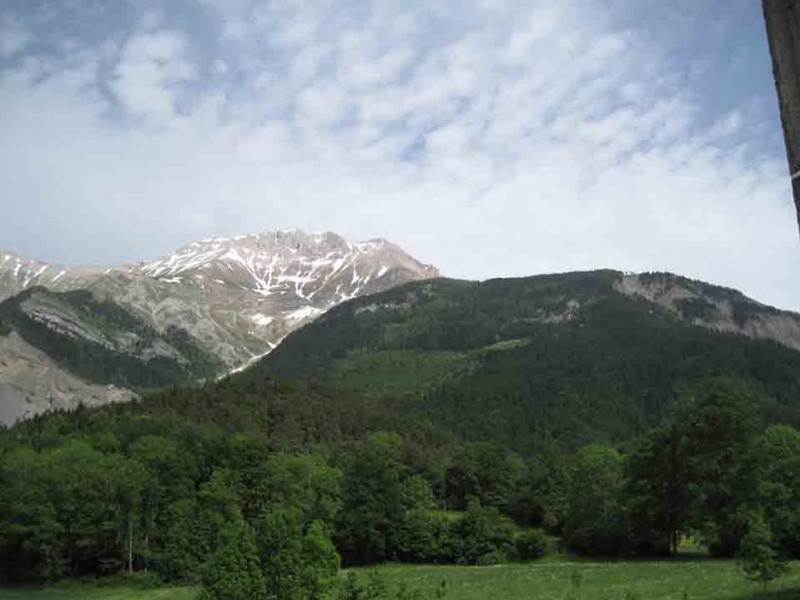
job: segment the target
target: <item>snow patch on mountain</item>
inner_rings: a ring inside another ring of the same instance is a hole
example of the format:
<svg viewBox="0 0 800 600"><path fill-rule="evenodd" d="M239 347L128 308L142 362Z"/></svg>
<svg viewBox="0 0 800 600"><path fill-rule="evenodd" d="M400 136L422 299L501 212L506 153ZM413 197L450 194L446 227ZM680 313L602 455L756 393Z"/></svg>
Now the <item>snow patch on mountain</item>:
<svg viewBox="0 0 800 600"><path fill-rule="evenodd" d="M321 309L309 306L306 306L285 315L285 318L291 321L296 321L303 320L314 317L325 311Z"/></svg>
<svg viewBox="0 0 800 600"><path fill-rule="evenodd" d="M270 325L273 321L274 317L265 315L261 313L256 313L249 318L257 325L261 327Z"/></svg>
<svg viewBox="0 0 800 600"><path fill-rule="evenodd" d="M54 291L89 290L97 297L115 302L144 318L159 332L171 327L183 329L203 348L224 362L230 370L238 368L275 347L286 335L339 303L361 295L375 293L406 282L439 276L437 270L416 260L394 244L382 239L351 243L333 232L308 233L294 229L223 238L217 237L190 243L158 259L111 268L95 269L62 267L20 257L12 252L0 253L0 301L33 286L42 286Z"/></svg>

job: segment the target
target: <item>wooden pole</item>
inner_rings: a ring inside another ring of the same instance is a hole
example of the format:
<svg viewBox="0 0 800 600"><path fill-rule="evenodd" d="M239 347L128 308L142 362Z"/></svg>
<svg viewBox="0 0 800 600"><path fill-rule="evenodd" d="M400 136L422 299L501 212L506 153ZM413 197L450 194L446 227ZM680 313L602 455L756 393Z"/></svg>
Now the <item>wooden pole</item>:
<svg viewBox="0 0 800 600"><path fill-rule="evenodd" d="M132 517L129 513L129 532L128 563L128 570L129 574L133 574L133 563L132 565L133 557L133 528Z"/></svg>
<svg viewBox="0 0 800 600"><path fill-rule="evenodd" d="M797 209L798 226L800 227L800 0L762 0L762 4L772 60L774 77L779 101L780 111L795 204Z"/></svg>

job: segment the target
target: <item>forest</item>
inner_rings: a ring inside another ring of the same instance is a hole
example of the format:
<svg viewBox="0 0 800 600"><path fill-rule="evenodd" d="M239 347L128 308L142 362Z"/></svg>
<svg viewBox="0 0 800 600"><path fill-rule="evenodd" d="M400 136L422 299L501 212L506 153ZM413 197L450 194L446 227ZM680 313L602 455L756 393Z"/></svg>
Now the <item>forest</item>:
<svg viewBox="0 0 800 600"><path fill-rule="evenodd" d="M683 538L699 539L713 557L753 556L758 576L777 577L786 558L800 558L800 432L790 426L767 423L757 412L758 392L749 383L729 378L708 378L682 391L659 424L623 445L589 444L574 450L555 446L523 455L495 442L462 440L445 431L408 424L380 430L386 421L368 413L350 393L265 379L257 390L244 383L222 381L219 391L175 389L132 404L40 416L3 431L0 437L0 546L7 585L127 572L147 573L166 582L197 582L207 598L275 598L370 597L364 583L336 578L340 566L374 564L387 561L479 565L540 559L556 538L562 551L584 556L623 557L670 556ZM235 425L244 415L225 411L227 394L244 400L235 409L250 410L250 428ZM308 396L310 407L297 401Z"/></svg>

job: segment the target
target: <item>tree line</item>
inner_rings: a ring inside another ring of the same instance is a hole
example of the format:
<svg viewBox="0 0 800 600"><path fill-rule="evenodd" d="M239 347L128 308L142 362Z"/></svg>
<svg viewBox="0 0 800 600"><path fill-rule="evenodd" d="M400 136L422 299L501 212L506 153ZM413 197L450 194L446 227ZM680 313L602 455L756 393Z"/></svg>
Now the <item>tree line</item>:
<svg viewBox="0 0 800 600"><path fill-rule="evenodd" d="M598 556L665 556L674 553L687 535L700 540L714 556L731 556L761 550L776 556L800 558L800 432L784 424L763 428L754 412L758 391L736 380L716 379L700 382L682 395L663 422L640 439L622 446L590 445L570 453L554 447L523 457L491 441L463 442L412 431L365 431L349 436L292 435L304 442L278 449L262 431L236 432L163 413L154 416L130 407L45 415L0 433L0 554L7 584L129 571L151 573L166 581L201 581L209 598L236 597L230 590L239 588L242 598L319 598L336 586L339 566L390 561L477 564L536 558L558 542L569 553Z"/></svg>

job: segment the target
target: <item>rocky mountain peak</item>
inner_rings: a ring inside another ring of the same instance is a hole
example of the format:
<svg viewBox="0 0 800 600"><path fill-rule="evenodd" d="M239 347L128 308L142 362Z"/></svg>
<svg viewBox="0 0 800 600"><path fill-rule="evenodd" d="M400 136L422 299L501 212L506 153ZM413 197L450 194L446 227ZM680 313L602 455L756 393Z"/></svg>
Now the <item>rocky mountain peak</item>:
<svg viewBox="0 0 800 600"><path fill-rule="evenodd" d="M435 268L421 263L393 243L380 239L352 243L333 232L308 233L297 229L255 233L231 238L212 238L190 243L154 261L136 263L109 269L62 267L23 258L11 252L0 253L0 301L37 285L55 291L87 289L99 298L116 303L128 309L160 331L173 327L185 330L205 349L231 368L236 368L274 348L286 334L338 303L360 295L381 291L406 282L439 276Z"/></svg>
<svg viewBox="0 0 800 600"><path fill-rule="evenodd" d="M265 297L278 294L308 300L322 295L321 303L313 303L318 308L324 308L357 295L383 289L396 282L439 276L436 269L418 262L397 246L381 239L352 243L332 232L308 234L300 230L283 230L229 238L214 238L189 244L168 255L149 263L140 263L131 269L131 273L174 283L205 286L231 286L248 290ZM384 277L388 285L377 282Z"/></svg>
<svg viewBox="0 0 800 600"><path fill-rule="evenodd" d="M66 267L59 265L51 264L22 256L11 251L0 250L0 301L31 287L42 286L52 290L61 291L86 287L105 273L107 269L83 267Z"/></svg>

